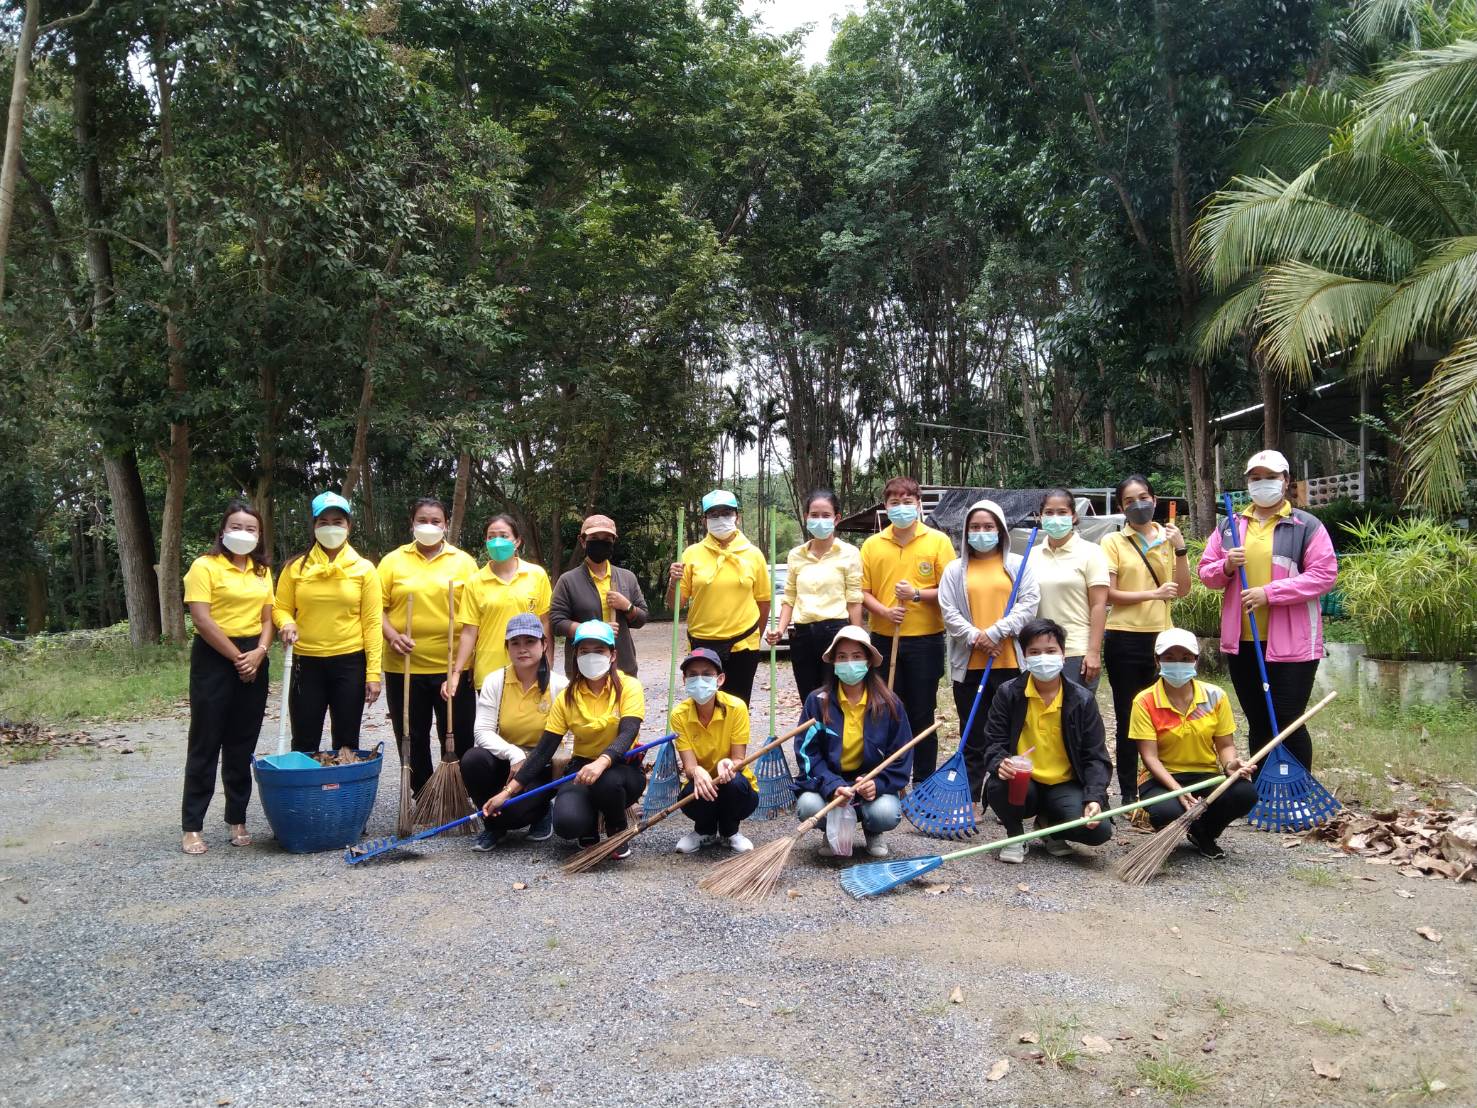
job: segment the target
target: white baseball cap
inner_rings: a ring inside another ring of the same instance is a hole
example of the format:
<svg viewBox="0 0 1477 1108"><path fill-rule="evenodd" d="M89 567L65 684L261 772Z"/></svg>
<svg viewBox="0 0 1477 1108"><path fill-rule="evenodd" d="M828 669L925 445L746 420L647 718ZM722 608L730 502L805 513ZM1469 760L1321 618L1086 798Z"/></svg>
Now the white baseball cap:
<svg viewBox="0 0 1477 1108"><path fill-rule="evenodd" d="M1188 630L1180 628L1170 628L1159 633L1156 637L1153 649L1156 657L1175 647L1182 647L1199 657L1200 647L1198 640L1194 634Z"/></svg>
<svg viewBox="0 0 1477 1108"><path fill-rule="evenodd" d="M1281 474L1290 474L1291 468L1287 458L1280 452L1276 450L1262 450L1252 455L1246 464L1244 472L1248 473L1255 468L1265 468Z"/></svg>

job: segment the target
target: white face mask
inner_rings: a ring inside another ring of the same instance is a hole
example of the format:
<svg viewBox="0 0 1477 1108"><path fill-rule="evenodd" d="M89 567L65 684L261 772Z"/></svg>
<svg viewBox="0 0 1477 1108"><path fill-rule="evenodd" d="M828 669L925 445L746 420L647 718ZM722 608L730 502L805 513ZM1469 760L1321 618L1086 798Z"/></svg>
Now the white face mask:
<svg viewBox="0 0 1477 1108"><path fill-rule="evenodd" d="M418 544L428 547L439 545L443 541L445 534L445 529L437 525L423 523L413 526L413 537Z"/></svg>
<svg viewBox="0 0 1477 1108"><path fill-rule="evenodd" d="M577 668L584 677L591 680L597 680L606 676L610 668L610 660L606 655L595 653L588 653L577 656Z"/></svg>
<svg viewBox="0 0 1477 1108"><path fill-rule="evenodd" d="M260 536L251 532L240 530L233 530L224 532L221 538L222 545L233 554L245 556L257 548Z"/></svg>
<svg viewBox="0 0 1477 1108"><path fill-rule="evenodd" d="M340 525L323 525L315 528L315 537L320 546L327 550L336 550L346 542L349 532L348 527Z"/></svg>
<svg viewBox="0 0 1477 1108"><path fill-rule="evenodd" d="M737 522L735 517L729 516L709 517L705 520L707 532L717 539L725 539L737 532Z"/></svg>
<svg viewBox="0 0 1477 1108"><path fill-rule="evenodd" d="M718 690L718 678L713 675L695 675L686 678L684 682L685 691L697 704L705 704L712 700Z"/></svg>
<svg viewBox="0 0 1477 1108"><path fill-rule="evenodd" d="M1050 682L1060 675L1064 667L1065 657L1059 653L1027 656L1025 660L1025 667L1030 674L1042 681Z"/></svg>
<svg viewBox="0 0 1477 1108"><path fill-rule="evenodd" d="M1248 481L1248 492L1253 502L1259 507L1268 508L1275 506L1284 498L1284 482L1280 477L1270 479Z"/></svg>

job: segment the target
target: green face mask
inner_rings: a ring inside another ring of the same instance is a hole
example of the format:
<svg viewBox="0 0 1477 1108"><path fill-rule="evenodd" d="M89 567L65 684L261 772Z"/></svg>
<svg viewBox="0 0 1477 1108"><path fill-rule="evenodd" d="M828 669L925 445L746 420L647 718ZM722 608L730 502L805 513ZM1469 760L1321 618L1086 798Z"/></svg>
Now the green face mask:
<svg viewBox="0 0 1477 1108"><path fill-rule="evenodd" d="M490 559L495 562L503 562L513 557L516 552L516 544L513 539L499 536L486 540L486 548Z"/></svg>
<svg viewBox="0 0 1477 1108"><path fill-rule="evenodd" d="M863 660L843 661L834 663L834 670L839 680L847 685L856 685L865 679L869 670L869 663Z"/></svg>

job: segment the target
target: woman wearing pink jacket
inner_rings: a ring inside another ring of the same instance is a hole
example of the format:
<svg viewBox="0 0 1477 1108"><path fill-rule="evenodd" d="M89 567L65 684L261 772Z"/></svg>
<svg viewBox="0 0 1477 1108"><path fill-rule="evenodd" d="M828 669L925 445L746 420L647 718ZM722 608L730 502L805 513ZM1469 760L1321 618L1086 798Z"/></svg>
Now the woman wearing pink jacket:
<svg viewBox="0 0 1477 1108"><path fill-rule="evenodd" d="M1317 666L1325 651L1319 598L1333 589L1337 578L1337 559L1327 531L1317 518L1289 503L1290 465L1279 451L1265 450L1254 454L1245 466L1251 503L1238 514L1239 545L1233 545L1227 521L1210 536L1197 570L1205 586L1224 591L1221 627L1221 646L1243 714L1247 718L1253 752L1273 736L1252 636L1250 617L1254 611L1262 644L1272 700L1278 721L1284 725L1303 713L1310 698ZM1285 746L1307 769L1312 767L1312 741L1305 726L1286 738ZM1245 567L1248 589L1241 590L1239 568Z"/></svg>

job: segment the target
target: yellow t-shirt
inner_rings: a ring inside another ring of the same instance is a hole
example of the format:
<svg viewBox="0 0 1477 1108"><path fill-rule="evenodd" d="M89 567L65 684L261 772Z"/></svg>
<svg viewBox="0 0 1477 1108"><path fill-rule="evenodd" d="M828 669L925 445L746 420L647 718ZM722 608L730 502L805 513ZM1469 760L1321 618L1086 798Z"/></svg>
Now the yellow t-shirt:
<svg viewBox="0 0 1477 1108"><path fill-rule="evenodd" d="M510 665L506 668L498 718L498 734L514 746L530 751L536 746L544 731L556 697L551 689L541 691L536 681L525 691Z"/></svg>
<svg viewBox="0 0 1477 1108"><path fill-rule="evenodd" d="M1172 773L1192 773L1215 772L1218 767L1216 739L1234 735L1235 724L1228 698L1223 690L1215 685L1194 680L1194 697L1188 710L1183 714L1170 702L1162 678L1135 696L1129 726L1129 737L1136 741L1156 741L1159 745L1159 757L1166 770Z"/></svg>
<svg viewBox="0 0 1477 1108"><path fill-rule="evenodd" d="M746 705L740 700L720 690L716 695L712 718L707 726L703 725L698 714L698 705L690 697L683 700L673 712L672 729L677 735L675 744L678 751L691 751L700 767L713 774L719 761L730 756L731 747L748 745L750 734L750 716ZM742 774L753 788L758 789L752 767L744 767Z"/></svg>
<svg viewBox="0 0 1477 1108"><path fill-rule="evenodd" d="M783 595L784 602L791 605L793 623L805 624L828 620L845 620L849 618L848 605L862 603L861 587L862 569L860 551L854 546L837 538L826 553L818 557L812 551L808 542L794 547L787 556L787 571Z"/></svg>
<svg viewBox="0 0 1477 1108"><path fill-rule="evenodd" d="M195 559L184 578L184 600L185 604L204 603L210 605L210 615L225 635L233 639L260 635L263 624L263 609L272 605L274 597L271 570L264 567L259 575L255 561L250 562L246 570L238 569L228 556L208 554Z"/></svg>
<svg viewBox="0 0 1477 1108"><path fill-rule="evenodd" d="M417 644L410 656L410 670L412 674L446 673L448 668L449 610L448 584L456 581L458 594L477 569L474 559L468 554L446 543L432 559L427 559L413 541L388 553L379 562L378 571L386 613L392 626L401 632L405 631L407 598L414 595L413 627L410 634ZM403 666L403 657L387 648L385 653L390 665L398 669Z"/></svg>
<svg viewBox="0 0 1477 1108"><path fill-rule="evenodd" d="M604 690L598 694L591 692L587 681L582 678L575 680L566 691L555 697L544 728L559 735L572 734L574 738L574 756L590 760L598 757L615 738L620 720L625 717L644 718L645 710L643 686L634 678L622 674L620 681L621 691L618 699L615 693L613 680L607 680Z"/></svg>
<svg viewBox="0 0 1477 1108"><path fill-rule="evenodd" d="M1147 592L1174 580L1175 553L1169 542L1164 539L1163 528L1156 525L1157 541L1146 550L1144 540L1126 524L1122 531L1105 536L1102 546L1110 574L1116 575L1117 590L1129 592ZM1170 611L1170 600L1153 600L1130 604L1115 604L1109 609L1105 629L1156 633L1173 627ZM1143 552L1158 578L1157 585L1136 550L1135 546Z"/></svg>
<svg viewBox="0 0 1477 1108"><path fill-rule="evenodd" d="M1045 539L1032 552L1032 574L1040 590L1038 617L1052 619L1064 628L1067 638L1064 653L1071 658L1086 654L1089 643L1091 614L1088 590L1093 587L1106 587L1109 583L1109 567L1102 548L1074 531L1060 547L1053 549Z"/></svg>
<svg viewBox="0 0 1477 1108"><path fill-rule="evenodd" d="M682 594L690 603L687 619L688 635L697 640L727 640L754 626L754 631L732 646L736 652L759 649L758 604L771 599L771 585L766 561L762 552L741 534L736 534L725 548L711 536L684 549L681 561L685 564Z"/></svg>
<svg viewBox="0 0 1477 1108"><path fill-rule="evenodd" d="M1005 569L1002 558L991 556L969 557L966 564L966 584L971 620L976 627L981 629L991 626L1004 616L1012 588L1012 581ZM1019 668L1013 638L1006 638L996 656L994 670L1014 670ZM969 665L970 669L982 669L988 664L988 655L977 646L972 653Z"/></svg>
<svg viewBox="0 0 1477 1108"><path fill-rule="evenodd" d="M1272 559L1273 535L1277 522L1289 517L1292 509L1290 503L1284 500L1276 514L1264 521L1255 518L1255 506L1249 506L1241 512L1241 539L1246 555L1245 571L1248 587L1264 587L1272 581ZM1259 634L1264 644L1267 636L1269 607L1264 605L1255 609ZM1249 615L1243 610L1242 618L1241 639L1248 642L1253 641Z"/></svg>
<svg viewBox="0 0 1477 1108"><path fill-rule="evenodd" d="M505 637L506 624L514 614L529 613L542 617L549 613L552 591L548 576L542 567L519 559L514 577L506 582L495 575L489 562L472 575L467 584L459 589L456 618L457 624L477 626L478 630L474 659L474 681L479 689L487 674L508 665Z"/></svg>
<svg viewBox="0 0 1477 1108"><path fill-rule="evenodd" d="M1027 702L1025 722L1017 745L1018 755L1034 748L1030 755L1033 765L1031 777L1041 785L1054 785L1073 780L1074 774L1064 743L1061 722L1064 691L1060 688L1050 704L1045 703L1037 687L1034 676L1027 679L1026 694Z"/></svg>
<svg viewBox="0 0 1477 1108"><path fill-rule="evenodd" d="M844 689L840 691L838 697L843 719L841 769L847 773L854 773L861 768L864 751L864 738L863 729L868 697L865 685L860 698L854 702L849 699Z"/></svg>
<svg viewBox="0 0 1477 1108"><path fill-rule="evenodd" d="M609 598L609 594L611 586L611 570L609 562L605 563L605 571L603 575L597 575L586 561L584 566L599 596L603 621L614 626L614 621Z"/></svg>
<svg viewBox="0 0 1477 1108"><path fill-rule="evenodd" d="M374 565L346 544L331 562L316 543L306 556L290 561L279 578L272 615L278 629L295 622L299 635L294 652L306 657L331 657L362 651L366 654L366 681L379 682L382 671L382 590Z"/></svg>
<svg viewBox="0 0 1477 1108"><path fill-rule="evenodd" d="M904 579L920 590L938 587L943 571L957 556L947 535L920 522L912 539L905 545L899 545L892 525L865 540L861 548L862 576L861 587L888 608L897 605L895 585ZM941 609L936 601L915 604L909 600L905 604L906 613L900 625L874 618L871 622L873 632L891 637L895 630L905 637L943 632L944 624Z"/></svg>

